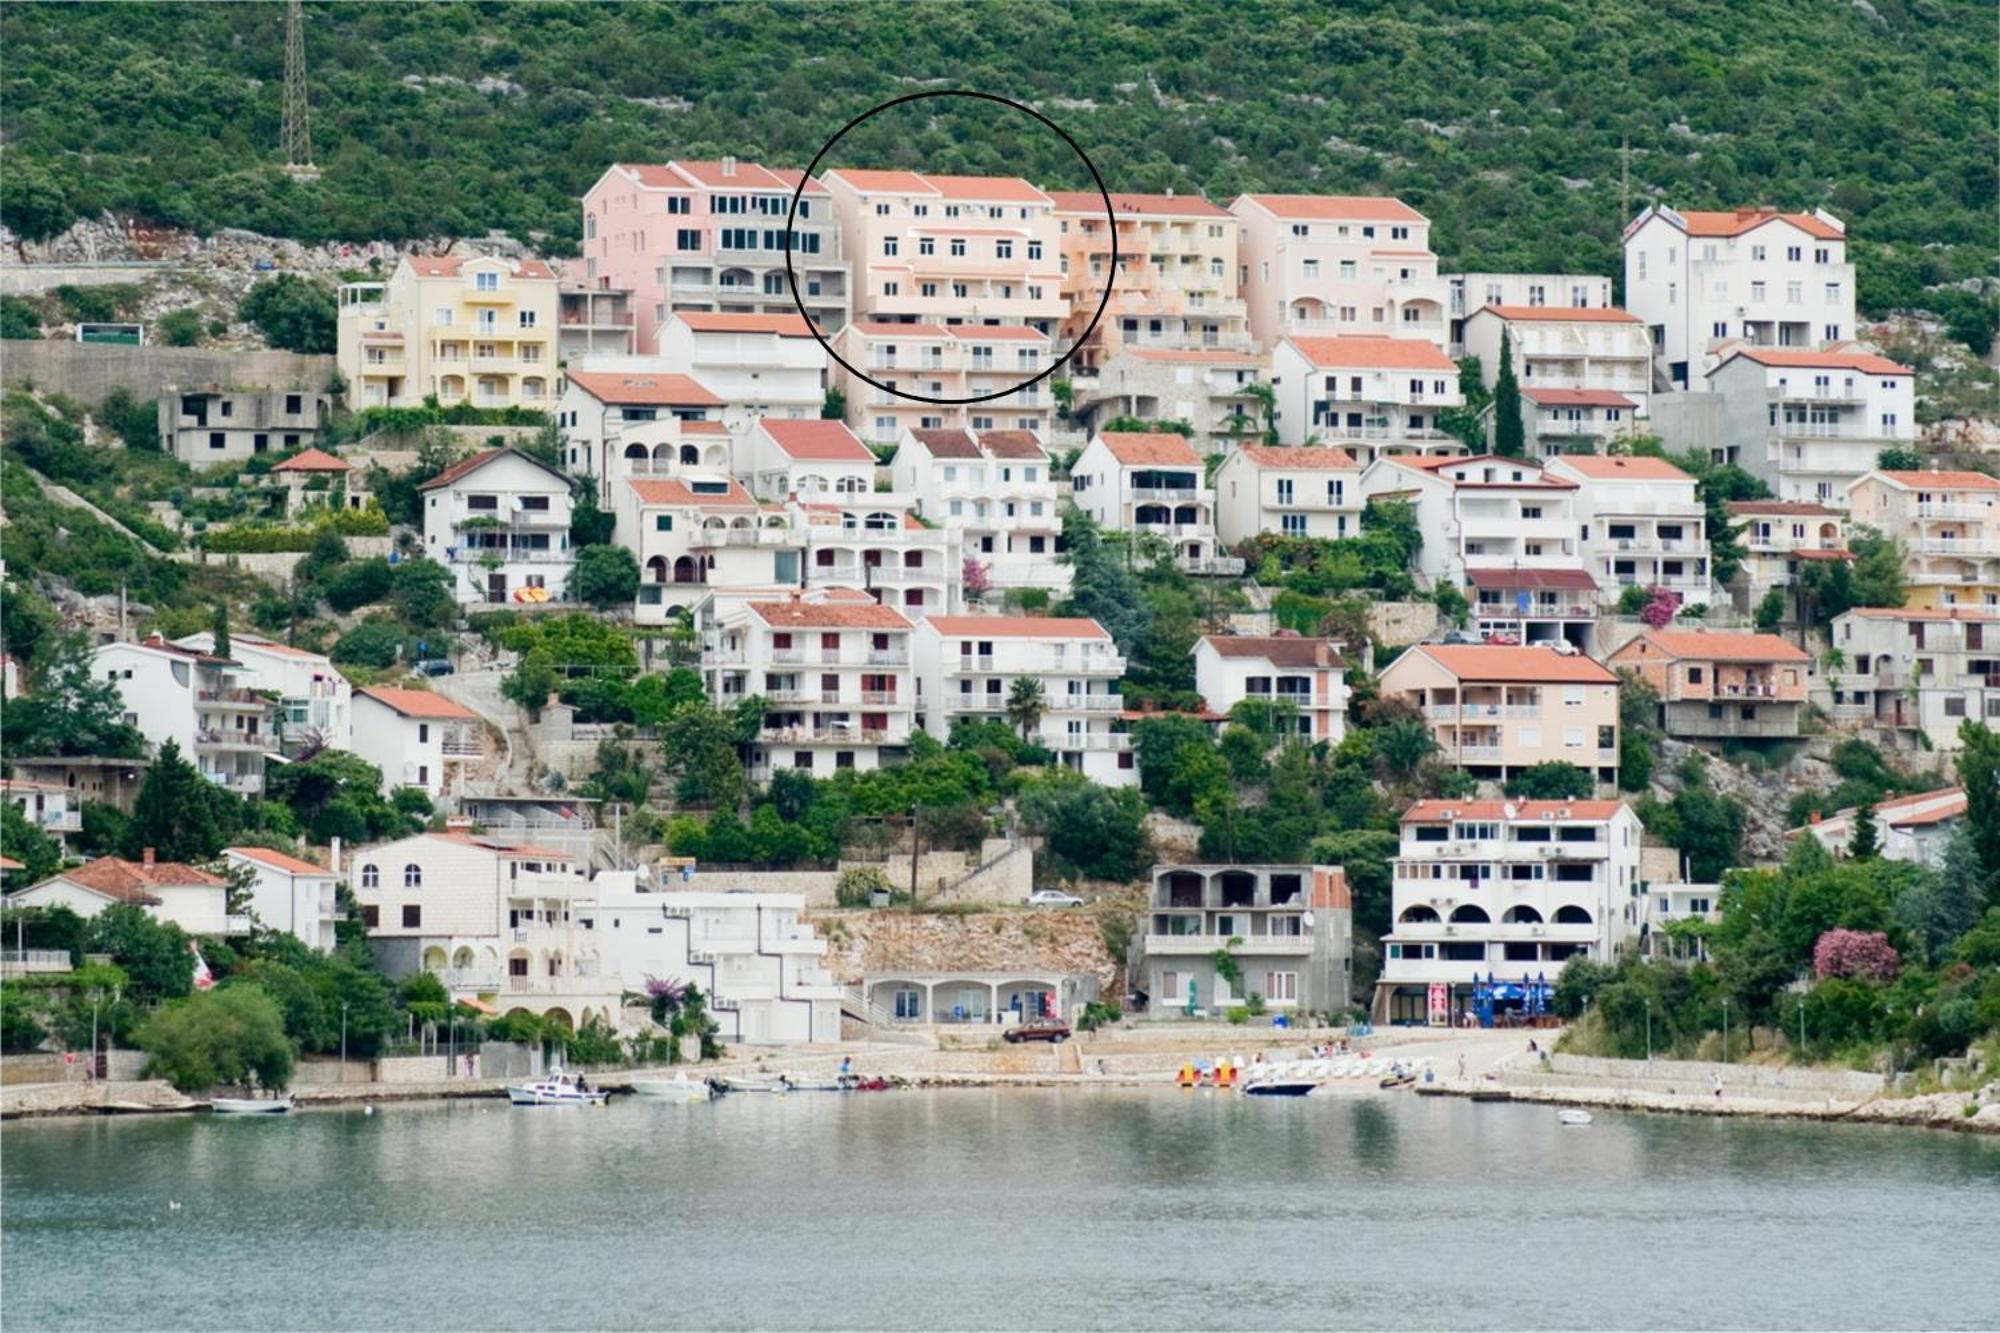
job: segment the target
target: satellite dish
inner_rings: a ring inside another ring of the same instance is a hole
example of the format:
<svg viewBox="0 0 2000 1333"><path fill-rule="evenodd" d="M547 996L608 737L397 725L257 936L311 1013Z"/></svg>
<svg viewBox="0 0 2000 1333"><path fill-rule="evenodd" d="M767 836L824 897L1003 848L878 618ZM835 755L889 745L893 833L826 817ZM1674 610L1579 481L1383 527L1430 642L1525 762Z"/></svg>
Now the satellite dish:
<svg viewBox="0 0 2000 1333"><path fill-rule="evenodd" d="M738 406L725 409L721 419L726 431L733 435L741 434L748 430L755 419L746 411Z"/></svg>
<svg viewBox="0 0 2000 1333"><path fill-rule="evenodd" d="M1301 920L1305 928L1309 930L1313 928L1315 923L1314 914L1309 911L1302 914Z"/></svg>

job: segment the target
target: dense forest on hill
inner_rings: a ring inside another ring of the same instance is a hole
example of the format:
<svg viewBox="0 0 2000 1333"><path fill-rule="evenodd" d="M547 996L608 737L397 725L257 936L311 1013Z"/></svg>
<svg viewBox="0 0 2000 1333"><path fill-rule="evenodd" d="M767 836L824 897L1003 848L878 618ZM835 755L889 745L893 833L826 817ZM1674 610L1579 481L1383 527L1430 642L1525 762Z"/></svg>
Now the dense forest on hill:
<svg viewBox="0 0 2000 1333"><path fill-rule="evenodd" d="M1623 169L1633 211L1654 196L1685 206L1826 205L1850 220L1865 311L1976 301L1925 289L1989 273L1996 248L1996 58L1991 5L1980 0L1373 0L1337 5L1177 0L1173 3L980 4L309 4L306 12L317 183L297 185L278 171L284 28L281 5L14 4L4 8L5 222L33 238L106 208L202 230L231 225L308 240L479 234L495 227L570 252L580 231L575 199L611 160L724 155L801 165L850 117L889 97L932 85L977 88L1032 102L1073 133L1116 189L1200 191L1224 200L1243 190L1395 192L1433 217L1439 254L1465 268L1617 271ZM848 138L832 163L1020 173L1049 185L1088 185L1076 156L1032 122L940 100L878 118Z"/></svg>

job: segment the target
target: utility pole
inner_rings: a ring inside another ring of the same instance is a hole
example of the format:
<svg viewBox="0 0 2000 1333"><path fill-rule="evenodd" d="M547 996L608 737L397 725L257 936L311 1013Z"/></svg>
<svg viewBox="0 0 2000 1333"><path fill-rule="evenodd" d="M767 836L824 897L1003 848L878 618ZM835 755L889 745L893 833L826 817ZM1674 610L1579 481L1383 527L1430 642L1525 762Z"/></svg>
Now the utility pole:
<svg viewBox="0 0 2000 1333"><path fill-rule="evenodd" d="M283 149L287 159L286 170L295 180L306 181L316 180L320 172L312 163L304 49L304 19L301 0L288 0L285 15L285 79L283 113Z"/></svg>
<svg viewBox="0 0 2000 1333"><path fill-rule="evenodd" d="M910 909L913 915L917 909L918 887L918 868L920 856L921 837L920 824L922 806L919 801L913 804L911 818L912 847L910 899Z"/></svg>

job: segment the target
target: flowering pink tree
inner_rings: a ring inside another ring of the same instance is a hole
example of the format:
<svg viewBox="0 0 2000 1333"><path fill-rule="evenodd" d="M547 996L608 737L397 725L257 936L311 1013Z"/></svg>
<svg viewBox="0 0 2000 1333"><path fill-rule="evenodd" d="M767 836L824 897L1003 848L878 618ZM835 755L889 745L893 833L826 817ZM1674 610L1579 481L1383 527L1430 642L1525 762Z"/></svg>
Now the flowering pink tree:
<svg viewBox="0 0 2000 1333"><path fill-rule="evenodd" d="M1660 586L1654 586L1648 589L1649 600L1640 613L1643 622L1655 629L1662 628L1671 623L1678 611L1682 600L1680 594Z"/></svg>
<svg viewBox="0 0 2000 1333"><path fill-rule="evenodd" d="M1821 935L1814 947L1814 966L1818 978L1853 977L1882 981L1893 980L1900 968L1900 956L1881 931L1867 932L1836 928Z"/></svg>
<svg viewBox="0 0 2000 1333"><path fill-rule="evenodd" d="M964 562L962 576L964 591L969 597L980 598L991 589L990 566L968 556Z"/></svg>

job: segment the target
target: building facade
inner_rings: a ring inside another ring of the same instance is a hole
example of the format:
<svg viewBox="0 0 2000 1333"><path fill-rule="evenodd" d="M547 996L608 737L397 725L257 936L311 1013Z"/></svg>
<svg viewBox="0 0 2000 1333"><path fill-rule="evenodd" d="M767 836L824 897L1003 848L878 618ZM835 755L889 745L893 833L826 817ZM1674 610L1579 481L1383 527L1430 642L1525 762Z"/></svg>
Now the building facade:
<svg viewBox="0 0 2000 1333"><path fill-rule="evenodd" d="M1965 606L2000 610L2000 480L1980 472L1871 470L1849 486L1847 508L1852 521L1898 541L1905 553L1906 606L1922 608Z"/></svg>
<svg viewBox="0 0 2000 1333"><path fill-rule="evenodd" d="M249 913L261 927L290 934L315 951L327 955L337 947L336 924L344 917L337 901L338 871L263 847L225 847L223 857L230 866L243 868L251 875Z"/></svg>
<svg viewBox="0 0 2000 1333"><path fill-rule="evenodd" d="M1072 376L1071 420L1087 429L1100 429L1113 420L1123 418L1151 422L1183 422L1193 429L1195 442L1207 453L1227 452L1246 439L1261 438L1264 415L1255 391L1268 380L1268 358L1258 351L1205 348L1181 350L1129 344L1106 356L1092 374Z"/></svg>
<svg viewBox="0 0 2000 1333"><path fill-rule="evenodd" d="M1359 463L1344 449L1325 447L1282 447L1244 444L1226 456L1214 473L1217 533L1222 545L1231 550L1263 533L1320 539L1338 539L1359 535L1362 506Z"/></svg>
<svg viewBox="0 0 2000 1333"><path fill-rule="evenodd" d="M1810 562L1849 559L1847 517L1844 511L1809 501L1741 501L1726 503L1730 521L1745 552L1738 577L1732 586L1743 609L1755 608L1772 587L1792 587L1799 579L1801 569Z"/></svg>
<svg viewBox="0 0 2000 1333"><path fill-rule="evenodd" d="M1467 317L1486 306L1606 308L1612 305L1612 279L1606 276L1585 274L1464 273L1444 275L1447 291L1448 351L1455 359L1466 354L1464 328Z"/></svg>
<svg viewBox="0 0 2000 1333"><path fill-rule="evenodd" d="M420 790L435 800L458 786L467 765L480 759L484 751L477 715L451 700L427 690L367 686L354 693L354 752L381 770L386 795L406 786Z"/></svg>
<svg viewBox="0 0 2000 1333"><path fill-rule="evenodd" d="M1430 341L1442 352L1448 336L1446 315L1449 293L1430 246L1430 220L1398 199L1381 197L1246 194L1229 205L1241 225L1241 287L1253 335L1267 347L1289 336L1365 335Z"/></svg>
<svg viewBox="0 0 2000 1333"><path fill-rule="evenodd" d="M279 751L276 702L249 683L249 674L238 661L165 641L156 634L139 643L109 643L95 649L92 674L113 684L122 699L125 720L139 729L155 755L171 740L204 777L242 796L257 796L264 790L265 760Z"/></svg>
<svg viewBox="0 0 2000 1333"><path fill-rule="evenodd" d="M1548 647L1417 644L1381 671L1378 689L1383 697L1403 698L1421 710L1440 748L1439 758L1482 780L1506 781L1537 765L1560 762L1582 769L1601 784L1615 783L1619 761L1618 675L1585 656L1559 653Z"/></svg>
<svg viewBox="0 0 2000 1333"><path fill-rule="evenodd" d="M231 634L231 657L239 664L241 684L274 697L277 704L277 732L280 750L289 756L309 746L352 750L352 686L325 655L246 635ZM179 646L205 653L213 652L213 633L204 630L173 641Z"/></svg>
<svg viewBox="0 0 2000 1333"><path fill-rule="evenodd" d="M1615 307L1485 306L1464 321L1465 353L1479 357L1483 382L1490 391L1497 384L1503 338L1510 349L1518 385L1523 391L1544 389L1591 390L1617 394L1642 406L1652 387L1651 350L1644 326L1636 316Z"/></svg>
<svg viewBox="0 0 2000 1333"><path fill-rule="evenodd" d="M1856 608L1833 618L1830 638L1841 663L1830 670L1831 712L1836 721L1890 730L1923 732L1933 750L1954 751L1960 747L1959 729L1967 719L2000 724L2000 613L1971 609Z"/></svg>
<svg viewBox="0 0 2000 1333"><path fill-rule="evenodd" d="M1196 688L1209 712L1228 716L1239 703L1250 702L1271 705L1277 710L1277 729L1313 743L1339 744L1345 737L1350 693L1340 646L1332 641L1291 636L1252 636L1204 635L1194 645Z"/></svg>
<svg viewBox="0 0 2000 1333"><path fill-rule="evenodd" d="M230 389L215 385L186 387L163 385L157 405L160 450L195 468L239 462L254 456L313 447L331 412L331 396L308 388Z"/></svg>
<svg viewBox="0 0 2000 1333"><path fill-rule="evenodd" d="M1164 864L1152 868L1147 906L1131 967L1132 986L1146 997L1144 1013L1150 1018L1218 1017L1258 996L1266 1008L1277 1013L1335 1013L1351 1003L1352 908L1344 872L1339 866ZM1226 968L1215 961L1218 952L1233 960Z"/></svg>
<svg viewBox="0 0 2000 1333"><path fill-rule="evenodd" d="M1659 723L1667 734L1686 741L1796 739L1809 688L1812 659L1804 650L1772 633L1648 630L1619 648L1607 658L1608 667L1634 670L1659 693Z"/></svg>
<svg viewBox="0 0 2000 1333"><path fill-rule="evenodd" d="M1718 595L1712 581L1706 505L1696 498L1696 480L1664 459L1644 456L1563 455L1547 462L1546 474L1575 482L1574 510L1583 539L1580 552L1604 602L1614 605L1625 587L1666 588L1688 604L1710 604Z"/></svg>
<svg viewBox="0 0 2000 1333"><path fill-rule="evenodd" d="M1055 402L1047 382L1027 383L1052 364L1051 338L1028 326L885 322L864 319L848 326L835 340L843 362L864 372L874 385L842 367L835 372L846 401L846 419L855 431L876 445L894 443L908 431L970 428L978 431L1015 430L1047 435ZM986 399L978 402L923 402L903 395L912 393L930 399Z"/></svg>
<svg viewBox="0 0 2000 1333"><path fill-rule="evenodd" d="M1062 500L1051 459L1034 433L1013 431L924 430L907 432L899 442L891 471L893 494L913 496L916 513L928 523L961 533L961 547L968 571L976 563L979 573L969 583L983 583L987 590L1042 588L1059 598L1069 593L1073 570L1057 556ZM968 600L980 589L967 587Z"/></svg>
<svg viewBox="0 0 2000 1333"><path fill-rule="evenodd" d="M1842 506L1850 484L1875 467L1879 453L1886 448L1910 449L1915 443L1914 375L1909 369L1874 354L1753 348L1732 352L1708 377L1711 392L1718 400L1718 412L1665 416L1657 424L1671 446L1704 449L1716 463L1736 463L1763 481L1778 499ZM1676 427L1676 420L1699 422L1692 431Z"/></svg>
<svg viewBox="0 0 2000 1333"><path fill-rule="evenodd" d="M1434 344L1426 340L1368 336L1323 337L1296 335L1283 339L1273 351L1271 383L1275 392L1279 441L1289 446L1317 442L1338 444L1365 462L1383 455L1426 452L1429 445L1458 444L1438 426L1438 412L1463 406L1456 365Z"/></svg>
<svg viewBox="0 0 2000 1333"><path fill-rule="evenodd" d="M1215 524L1215 490L1208 484L1203 460L1184 437L1170 432L1106 432L1094 436L1071 467L1072 498L1077 507L1105 529L1152 536L1170 545L1177 565L1187 572L1241 574L1242 559L1219 555Z"/></svg>
<svg viewBox="0 0 2000 1333"><path fill-rule="evenodd" d="M744 314L685 311L671 314L660 332L660 362L667 371L687 376L720 399L720 419L732 425L767 416L789 419L818 419L824 410L830 360L805 320L796 314Z"/></svg>
<svg viewBox="0 0 2000 1333"><path fill-rule="evenodd" d="M338 363L353 407L415 407L434 396L440 405L549 410L554 405L558 373L559 281L541 260L512 260L489 256L403 256L388 281L347 283L339 288Z"/></svg>
<svg viewBox="0 0 2000 1333"><path fill-rule="evenodd" d="M573 556L569 545L573 503L569 479L562 472L519 450L502 447L480 452L452 465L417 488L423 500L424 553L452 573L454 597L461 605L558 600L565 598Z"/></svg>

